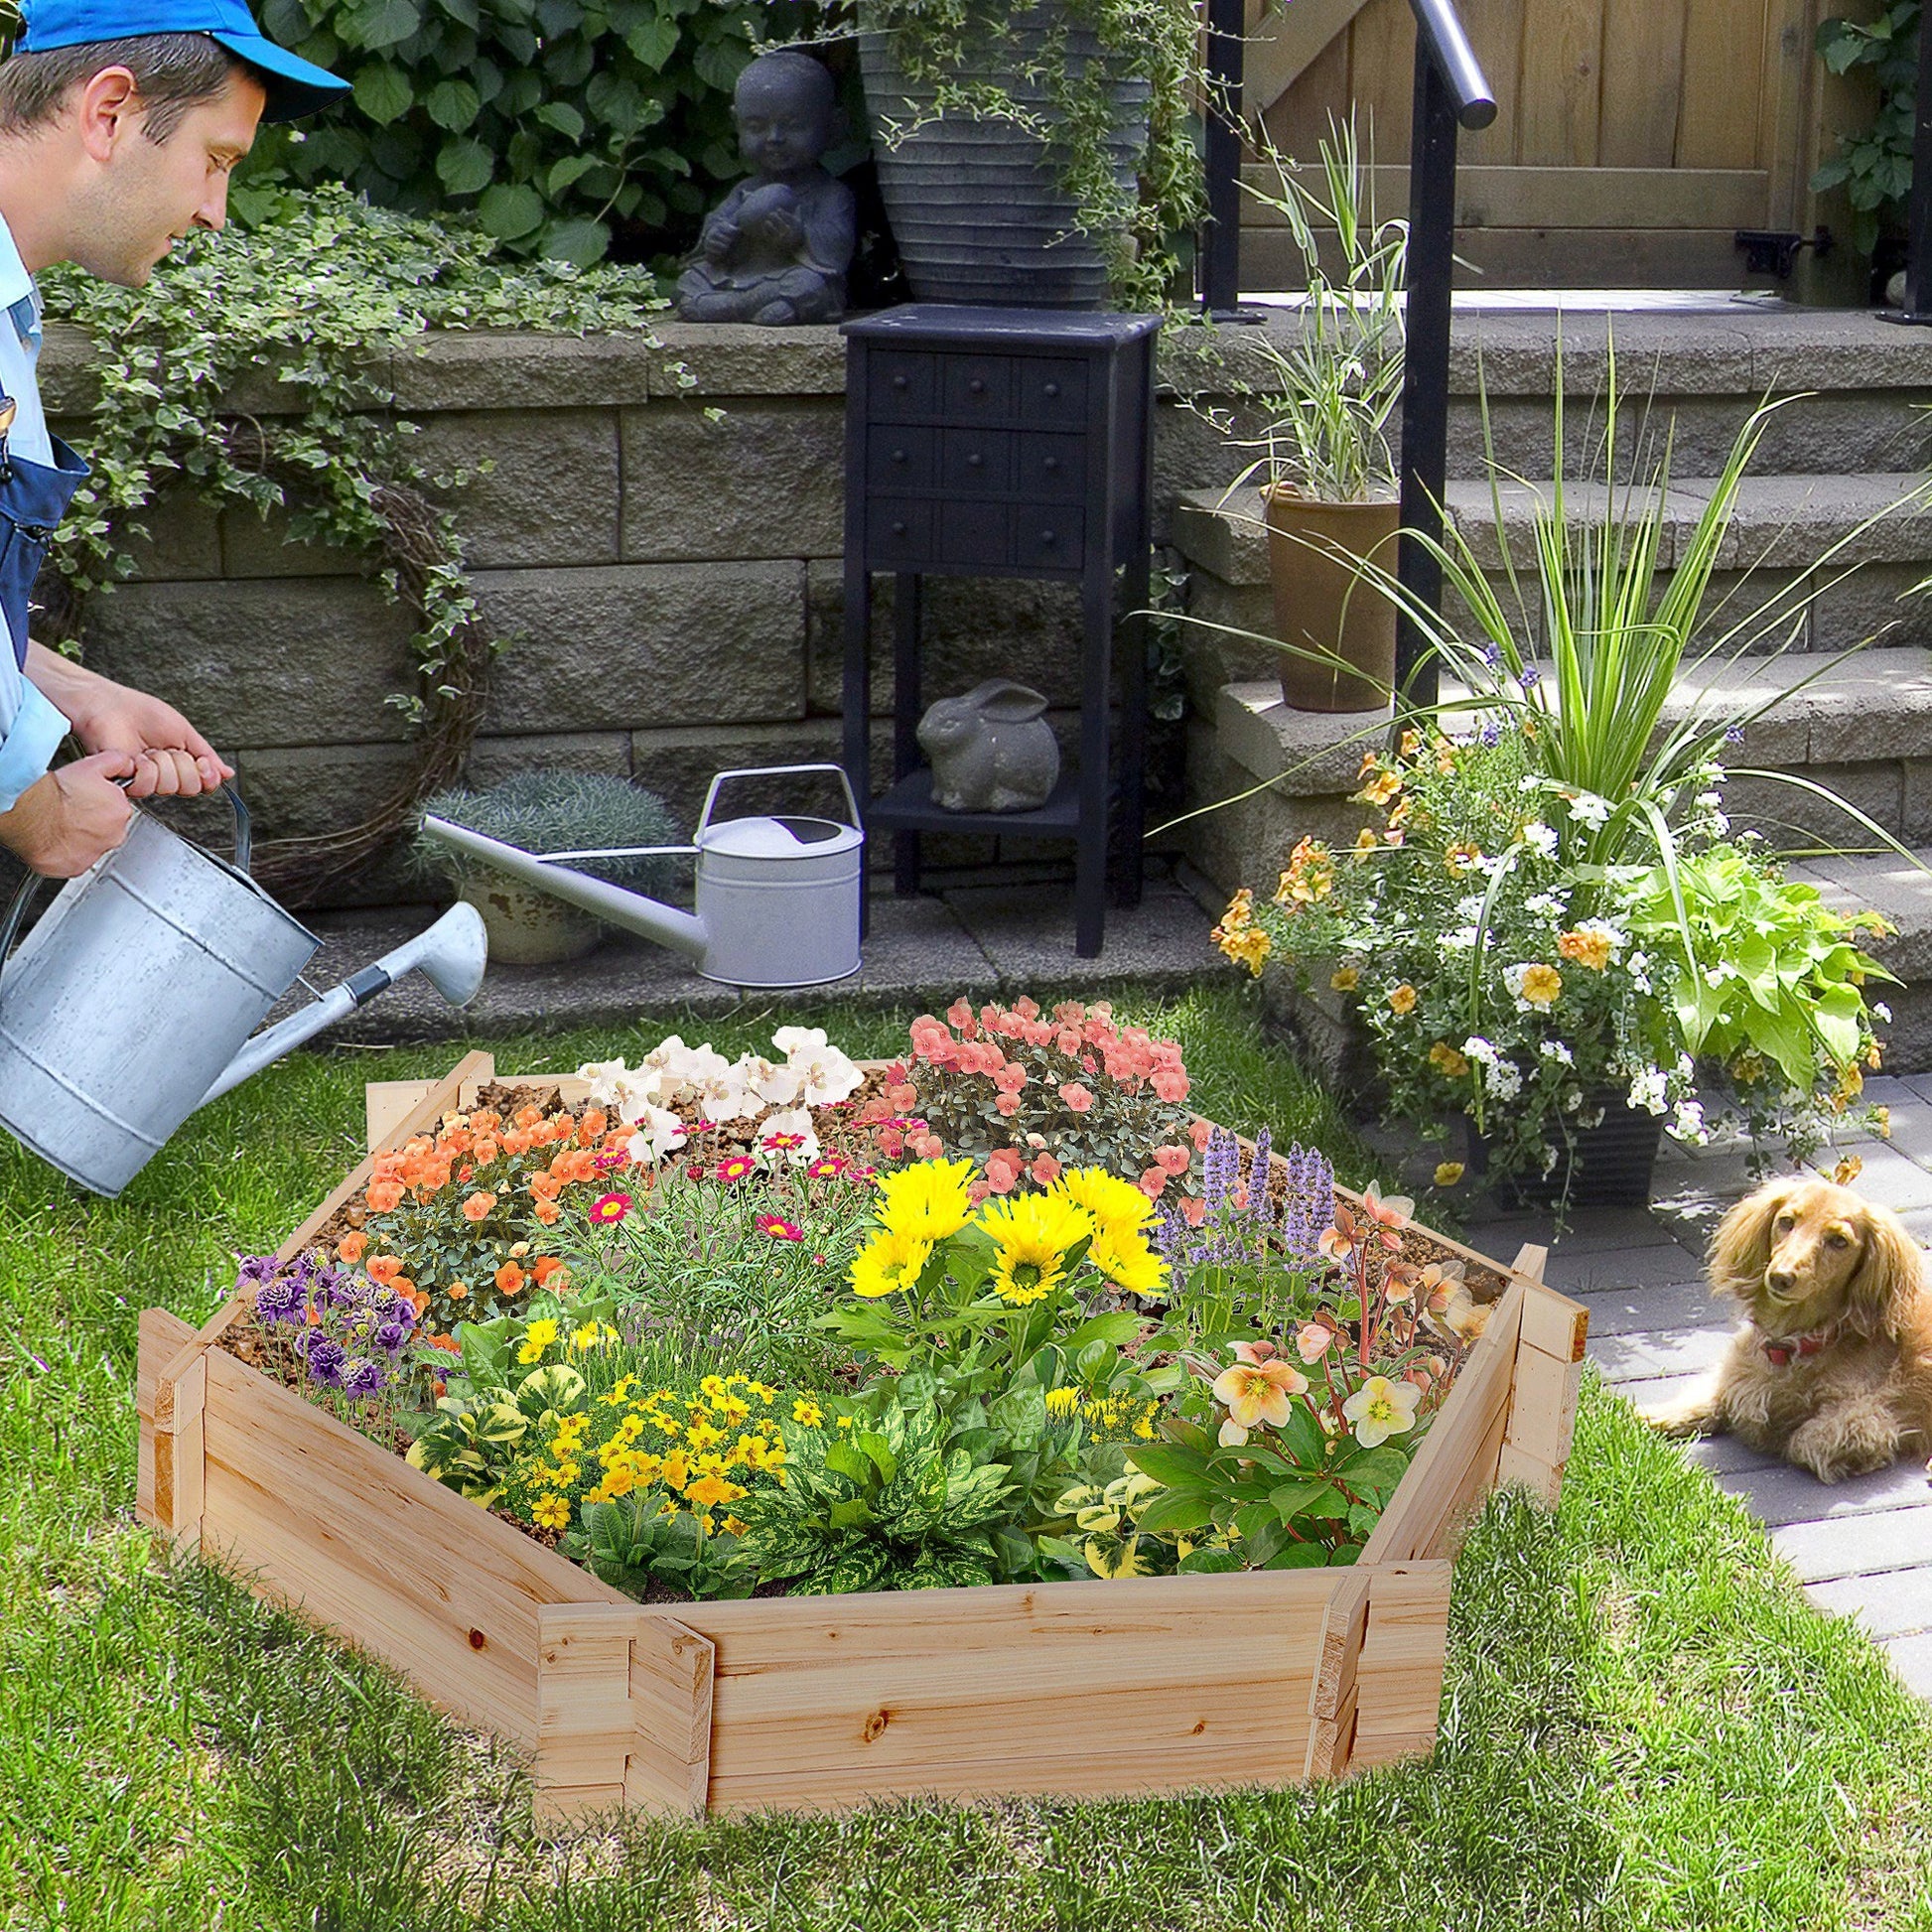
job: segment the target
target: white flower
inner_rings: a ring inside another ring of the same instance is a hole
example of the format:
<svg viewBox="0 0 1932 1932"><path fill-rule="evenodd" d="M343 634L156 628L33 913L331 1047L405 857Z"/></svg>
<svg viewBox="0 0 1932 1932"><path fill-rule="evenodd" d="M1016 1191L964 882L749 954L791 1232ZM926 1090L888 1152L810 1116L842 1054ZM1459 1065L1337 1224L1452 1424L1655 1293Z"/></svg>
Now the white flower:
<svg viewBox="0 0 1932 1932"><path fill-rule="evenodd" d="M1592 826L1604 824L1612 813L1610 803L1599 795L1587 791L1581 791L1568 799L1570 815L1574 821Z"/></svg>
<svg viewBox="0 0 1932 1932"><path fill-rule="evenodd" d="M1872 1002L1870 1010L1875 1019L1882 1024L1890 1024L1892 1017L1891 1009L1884 1002Z"/></svg>
<svg viewBox="0 0 1932 1932"><path fill-rule="evenodd" d="M1474 948L1479 935L1475 925L1468 925L1441 935L1441 944L1448 948L1462 950Z"/></svg>
<svg viewBox="0 0 1932 1932"><path fill-rule="evenodd" d="M727 1122L758 1115L763 1110L763 1103L752 1088L743 1062L725 1063L719 1055L722 1070L693 1084L692 1091L704 1119L714 1122Z"/></svg>
<svg viewBox="0 0 1932 1932"><path fill-rule="evenodd" d="M1537 789L1542 785L1542 780L1537 774L1528 774L1519 779L1519 791L1526 793Z"/></svg>
<svg viewBox="0 0 1932 1932"><path fill-rule="evenodd" d="M799 1096L808 1106L823 1106L847 1098L863 1083L863 1076L854 1062L838 1048L830 1045L822 1030L786 1028L774 1035L774 1043L788 1054L788 1070L799 1078Z"/></svg>
<svg viewBox="0 0 1932 1932"><path fill-rule="evenodd" d="M1486 1037L1471 1035L1463 1043L1463 1051L1468 1057L1484 1065L1493 1065L1498 1057L1496 1048Z"/></svg>
<svg viewBox="0 0 1932 1932"><path fill-rule="evenodd" d="M1547 893L1533 896L1525 900L1525 909L1533 913L1551 917L1562 917L1567 909L1567 900L1559 894Z"/></svg>
<svg viewBox="0 0 1932 1932"><path fill-rule="evenodd" d="M636 1130L626 1147L631 1160L641 1165L658 1163L667 1154L682 1144L686 1137L685 1126L678 1116L662 1108L647 1104L630 1119Z"/></svg>
<svg viewBox="0 0 1932 1932"><path fill-rule="evenodd" d="M795 1027L784 1027L777 1030L772 1036L772 1043L788 1062L796 1059L802 1051L808 1052L821 1051L828 1046L828 1037L824 1030Z"/></svg>
<svg viewBox="0 0 1932 1932"><path fill-rule="evenodd" d="M748 1055L742 1063L748 1083L760 1100L771 1106L789 1106L797 1100L802 1084L801 1076L788 1065L775 1065L760 1057Z"/></svg>
<svg viewBox="0 0 1932 1932"><path fill-rule="evenodd" d="M761 1157L774 1166L781 1158L797 1167L816 1159L821 1151L810 1114L804 1107L770 1113L760 1125L760 1142L775 1137L799 1137L798 1147L785 1150L761 1149Z"/></svg>
<svg viewBox="0 0 1932 1932"><path fill-rule="evenodd" d="M1705 1123L1702 1105L1693 1100L1680 1100L1676 1106L1671 1131L1679 1140L1688 1140L1700 1145L1707 1144L1711 1137Z"/></svg>
<svg viewBox="0 0 1932 1932"><path fill-rule="evenodd" d="M1640 1108L1653 1115L1660 1115L1664 1112L1667 1083L1666 1075L1659 1069L1646 1069L1637 1073L1631 1081L1627 1097L1629 1107L1634 1110Z"/></svg>
<svg viewBox="0 0 1932 1932"><path fill-rule="evenodd" d="M1531 846L1547 860L1556 858L1559 842L1557 832L1540 820L1530 822L1523 827L1522 842Z"/></svg>
<svg viewBox="0 0 1932 1932"><path fill-rule="evenodd" d="M625 1059L620 1058L608 1061L583 1063L577 1070L577 1077L590 1083L589 1099L595 1107L608 1109L617 1101L621 1085L628 1071Z"/></svg>
<svg viewBox="0 0 1932 1932"><path fill-rule="evenodd" d="M1546 1038L1539 1043L1539 1051L1542 1056L1567 1066L1574 1065L1574 1055L1567 1045L1561 1040Z"/></svg>
<svg viewBox="0 0 1932 1932"><path fill-rule="evenodd" d="M1488 1092L1500 1098L1513 1098L1522 1091L1522 1075L1513 1061L1502 1057L1495 1046L1484 1036L1471 1036L1464 1040L1463 1051L1483 1068L1484 1084Z"/></svg>
<svg viewBox="0 0 1932 1932"><path fill-rule="evenodd" d="M1483 894L1469 894L1458 900L1456 908L1457 914L1463 921L1472 923L1480 917L1484 901Z"/></svg>

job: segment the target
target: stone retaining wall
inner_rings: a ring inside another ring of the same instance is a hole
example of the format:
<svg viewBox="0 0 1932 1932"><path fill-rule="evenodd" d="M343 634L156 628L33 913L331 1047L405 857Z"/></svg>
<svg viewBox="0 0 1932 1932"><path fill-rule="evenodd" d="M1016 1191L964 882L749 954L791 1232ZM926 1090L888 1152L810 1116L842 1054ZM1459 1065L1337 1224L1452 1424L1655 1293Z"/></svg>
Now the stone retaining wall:
<svg viewBox="0 0 1932 1932"><path fill-rule="evenodd" d="M435 466L492 466L455 496L467 557L486 619L514 640L498 664L469 775L483 783L533 761L625 773L663 793L688 822L715 769L836 756L839 737L844 350L836 329L769 330L662 324L656 337L447 336L394 359L396 406L423 427L419 447ZM407 724L383 698L407 685L407 618L362 577L357 559L287 540L284 527L243 510L209 511L183 488L157 504L135 579L93 602L84 637L87 662L178 703L238 765L263 837L316 832L345 822L410 767ZM1053 585L936 581L927 595L927 691L940 696L1002 671L1038 684L1070 728L1078 695L1078 612L1074 593ZM1157 446L1160 536L1179 491L1232 479L1246 457L1174 396L1227 387L1217 351L1182 344L1167 350ZM52 329L43 369L50 414L85 450L88 348L84 336ZM397 865L387 862L340 895L349 902L381 902L410 895ZM874 692L882 718L890 707L890 580L882 582ZM270 417L296 406L290 391L266 382L220 405Z"/></svg>

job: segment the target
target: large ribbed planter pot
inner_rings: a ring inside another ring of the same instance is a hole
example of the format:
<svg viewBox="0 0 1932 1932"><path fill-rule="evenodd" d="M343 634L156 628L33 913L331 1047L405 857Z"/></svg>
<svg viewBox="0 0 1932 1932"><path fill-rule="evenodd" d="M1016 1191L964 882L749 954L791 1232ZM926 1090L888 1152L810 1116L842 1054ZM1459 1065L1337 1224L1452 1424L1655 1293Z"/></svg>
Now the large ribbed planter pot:
<svg viewBox="0 0 1932 1932"><path fill-rule="evenodd" d="M1396 606L1362 577L1355 562L1366 559L1393 574L1401 509L1394 499L1336 503L1303 495L1289 484L1263 487L1277 637L1300 650L1326 654L1319 659L1283 652L1281 674L1284 700L1293 709L1324 713L1368 711L1388 704L1395 673Z"/></svg>
<svg viewBox="0 0 1932 1932"><path fill-rule="evenodd" d="M1588 1095L1588 1110L1602 1109L1602 1118L1596 1126L1577 1131L1569 1147L1561 1151L1551 1173L1540 1178L1520 1178L1497 1189L1500 1198L1529 1207L1548 1207L1568 1194L1570 1209L1650 1205L1655 1165L1663 1133L1663 1117L1629 1106L1623 1094L1612 1090ZM1478 1153L1478 1172L1486 1164Z"/></svg>
<svg viewBox="0 0 1932 1932"><path fill-rule="evenodd" d="M870 9L860 0L859 54L881 191L908 286L919 301L1096 311L1109 306L1106 262L1097 238L1080 229L1077 203L1061 185L1058 160L1035 132L1012 121L935 115L935 88L908 76L895 51L893 33L867 27ZM1057 0L1042 0L983 62L966 64L969 79L997 79L1024 113L1052 123L1060 109L1042 84L1019 72L1055 31ZM1131 194L1147 136L1149 88L1144 79L1123 75L1114 88L1116 109L1110 151L1122 191ZM1069 64L1106 58L1090 30L1068 29L1066 51Z"/></svg>

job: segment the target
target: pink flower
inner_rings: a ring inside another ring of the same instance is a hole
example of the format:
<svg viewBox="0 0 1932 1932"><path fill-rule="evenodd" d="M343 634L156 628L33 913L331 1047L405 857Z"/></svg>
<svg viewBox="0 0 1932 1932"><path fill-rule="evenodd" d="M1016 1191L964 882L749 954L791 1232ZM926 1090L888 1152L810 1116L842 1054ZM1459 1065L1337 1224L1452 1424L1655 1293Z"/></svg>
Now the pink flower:
<svg viewBox="0 0 1932 1932"><path fill-rule="evenodd" d="M1213 1124L1203 1118L1198 1118L1189 1127L1189 1139L1195 1151L1204 1151L1213 1132Z"/></svg>
<svg viewBox="0 0 1932 1932"><path fill-rule="evenodd" d="M1267 1361L1256 1364L1241 1362L1223 1372L1212 1385L1213 1397L1227 1406L1230 1420L1244 1430L1263 1424L1278 1428L1290 1420L1291 1397L1305 1393L1309 1385L1306 1377L1285 1361Z"/></svg>
<svg viewBox="0 0 1932 1932"><path fill-rule="evenodd" d="M1157 1097L1166 1103L1174 1104L1184 1099L1189 1091L1189 1080L1178 1067L1163 1066L1153 1069L1152 1084Z"/></svg>
<svg viewBox="0 0 1932 1932"><path fill-rule="evenodd" d="M1206 1203L1204 1197L1194 1195L1182 1196L1180 1203L1183 1218L1190 1227L1198 1227L1203 1224L1206 1210Z"/></svg>
<svg viewBox="0 0 1932 1932"><path fill-rule="evenodd" d="M1154 1162L1171 1175L1176 1176L1186 1172L1191 1162L1190 1150L1174 1145L1166 1145L1155 1149Z"/></svg>
<svg viewBox="0 0 1932 1932"><path fill-rule="evenodd" d="M974 1180L968 1187L969 1200L975 1207L985 1200L992 1191L991 1183L983 1176Z"/></svg>
<svg viewBox="0 0 1932 1932"><path fill-rule="evenodd" d="M1027 1085L1028 1075L1026 1067L1017 1061L1009 1061L994 1072L994 1085L1003 1094L1017 1094Z"/></svg>
<svg viewBox="0 0 1932 1932"><path fill-rule="evenodd" d="M1024 995L1015 1002L1014 1011L1024 1020L1030 1022L1036 1020L1040 1011L1038 1004L1030 997Z"/></svg>
<svg viewBox="0 0 1932 1932"><path fill-rule="evenodd" d="M1273 1343L1264 1339L1256 1342L1239 1341L1233 1344L1232 1351L1237 1361L1251 1365L1260 1365L1275 1356L1277 1351Z"/></svg>
<svg viewBox="0 0 1932 1932"><path fill-rule="evenodd" d="M1157 1167L1150 1167L1143 1173L1139 1181L1140 1188L1152 1199L1158 1200L1167 1186L1170 1176L1165 1171Z"/></svg>
<svg viewBox="0 0 1932 1932"><path fill-rule="evenodd" d="M962 997L946 1010L945 1020L965 1038L976 1037L977 1028L973 1011L969 1003Z"/></svg>
<svg viewBox="0 0 1932 1932"><path fill-rule="evenodd" d="M624 1218L632 1206L632 1197L626 1193L613 1192L600 1197L590 1209L590 1218L595 1222L603 1224L615 1223Z"/></svg>
<svg viewBox="0 0 1932 1932"><path fill-rule="evenodd" d="M928 1132L912 1136L908 1144L913 1155L920 1160L931 1160L943 1155L944 1145L939 1136Z"/></svg>
<svg viewBox="0 0 1932 1932"><path fill-rule="evenodd" d="M991 1191L997 1194L1006 1194L1014 1189L1025 1167L1024 1159L1016 1150L1007 1149L994 1151L987 1159L987 1173Z"/></svg>
<svg viewBox="0 0 1932 1932"><path fill-rule="evenodd" d="M1070 1056L1078 1053L1081 1043L1079 1033L1071 1029L1064 1029L1056 1035L1055 1044L1059 1052Z"/></svg>
<svg viewBox="0 0 1932 1932"><path fill-rule="evenodd" d="M1074 1082L1061 1085L1058 1089L1059 1098L1069 1109L1077 1114L1083 1114L1090 1110L1094 1103L1094 1095L1082 1083Z"/></svg>
<svg viewBox="0 0 1932 1932"><path fill-rule="evenodd" d="M1010 1091L1000 1093L995 1102L996 1109L1003 1117L1011 1118L1019 1111L1021 1104L1019 1094Z"/></svg>
<svg viewBox="0 0 1932 1932"><path fill-rule="evenodd" d="M1042 1152L1035 1160L1030 1171L1035 1181L1043 1186L1049 1185L1057 1179L1062 1172L1061 1165L1049 1154Z"/></svg>
<svg viewBox="0 0 1932 1932"><path fill-rule="evenodd" d="M1311 1364L1320 1359L1333 1342L1335 1331L1324 1323L1310 1321L1299 1330L1296 1339L1297 1350L1306 1363Z"/></svg>
<svg viewBox="0 0 1932 1932"><path fill-rule="evenodd" d="M775 1214L766 1213L756 1216L756 1224L760 1231L772 1239L789 1242L803 1241L803 1233L800 1228Z"/></svg>

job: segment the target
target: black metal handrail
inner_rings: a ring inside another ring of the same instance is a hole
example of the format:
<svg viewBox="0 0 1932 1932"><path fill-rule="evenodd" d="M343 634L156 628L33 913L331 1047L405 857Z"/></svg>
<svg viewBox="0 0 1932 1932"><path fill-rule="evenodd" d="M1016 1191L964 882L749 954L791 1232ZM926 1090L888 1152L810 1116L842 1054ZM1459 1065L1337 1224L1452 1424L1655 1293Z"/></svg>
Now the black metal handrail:
<svg viewBox="0 0 1932 1932"><path fill-rule="evenodd" d="M1397 577L1414 604L1441 612L1442 567L1430 545L1442 541L1446 485L1458 130L1487 128L1496 118L1497 105L1452 0L1410 0L1417 22L1406 286L1404 382L1401 443L1401 517ZM1398 617L1396 679L1398 691L1411 705L1434 706L1439 696L1439 665L1422 625L1404 609Z"/></svg>

